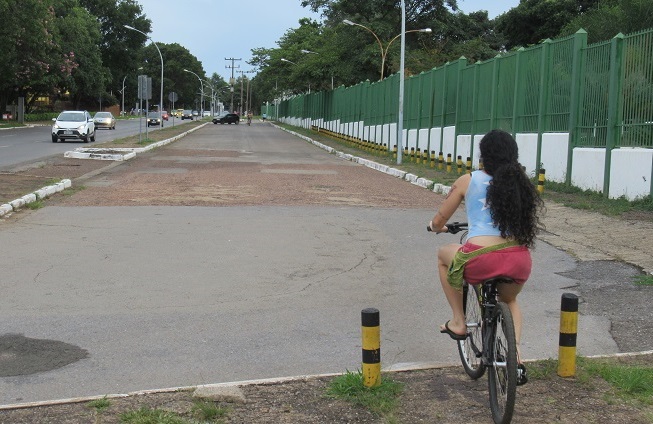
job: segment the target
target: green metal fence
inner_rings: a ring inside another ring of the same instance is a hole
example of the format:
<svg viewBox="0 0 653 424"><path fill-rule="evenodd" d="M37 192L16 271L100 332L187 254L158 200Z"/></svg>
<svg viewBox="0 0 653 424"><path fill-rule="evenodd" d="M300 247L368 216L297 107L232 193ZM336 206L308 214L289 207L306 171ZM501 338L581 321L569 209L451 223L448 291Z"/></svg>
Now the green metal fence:
<svg viewBox="0 0 653 424"><path fill-rule="evenodd" d="M406 79L403 129L414 130L455 127L455 134L482 134L493 128L500 128L512 133L537 133L539 142L544 132L570 133L570 149L581 146L611 149L619 147L653 147L653 29L625 36L620 34L608 41L587 46L587 33L581 30L572 36L556 40L547 40L538 45L499 56L487 61L471 64L464 58ZM364 126L377 141L388 142L388 135L377 130L385 125L397 123L399 78L396 74L378 82L363 82L351 87L339 87L334 90L297 96L281 101L278 107L279 117L319 120L326 122L339 120L341 124L356 123L356 127ZM420 137L421 148L439 150L441 146L423 144L433 142L429 134L427 143Z"/></svg>

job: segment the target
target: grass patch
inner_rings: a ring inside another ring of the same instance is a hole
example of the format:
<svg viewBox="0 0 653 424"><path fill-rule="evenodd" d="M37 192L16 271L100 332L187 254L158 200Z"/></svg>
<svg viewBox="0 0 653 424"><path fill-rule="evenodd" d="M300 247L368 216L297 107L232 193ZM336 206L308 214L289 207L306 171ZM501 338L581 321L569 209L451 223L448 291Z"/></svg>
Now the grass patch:
<svg viewBox="0 0 653 424"><path fill-rule="evenodd" d="M191 424L192 422L176 414L158 409L152 409L144 407L136 411L132 411L121 414L120 417L121 422L129 424Z"/></svg>
<svg viewBox="0 0 653 424"><path fill-rule="evenodd" d="M603 358L599 359L579 357L576 362L576 381L587 388L591 389L593 378L599 378L605 380L613 387L617 395L628 401L635 401L647 405L653 405L653 365L642 362L645 364L625 364L614 358ZM558 360L552 359L530 362L528 366L529 379L536 380L549 380L557 377Z"/></svg>
<svg viewBox="0 0 653 424"><path fill-rule="evenodd" d="M381 383L378 387L369 388L364 386L362 372L353 372L347 371L346 373L333 379L327 389L327 395L331 397L342 399L364 407L376 414L388 418L392 418L392 411L397 407L399 395L403 389L403 385L388 378L383 378Z"/></svg>
<svg viewBox="0 0 653 424"><path fill-rule="evenodd" d="M639 285L648 286L653 286L653 275L649 274L645 275L635 276L635 284Z"/></svg>
<svg viewBox="0 0 653 424"><path fill-rule="evenodd" d="M194 403L191 411L194 417L202 421L214 421L218 419L226 416L229 410L226 408L218 406L216 403L209 401L196 400Z"/></svg>
<svg viewBox="0 0 653 424"><path fill-rule="evenodd" d="M111 404L110 400L105 397L104 398L93 400L88 402L87 405L88 407L96 410L99 412L103 411L103 410L108 408Z"/></svg>
<svg viewBox="0 0 653 424"><path fill-rule="evenodd" d="M592 360L585 358L578 358L578 363L583 371L591 375L600 377L609 383L616 390L619 395L628 400L636 400L647 405L653 405L653 366L633 365L628 365L616 363L606 360Z"/></svg>
<svg viewBox="0 0 653 424"><path fill-rule="evenodd" d="M44 207L45 205L43 201L44 200L37 200L32 202L26 203L25 207L28 209L33 210L37 210Z"/></svg>

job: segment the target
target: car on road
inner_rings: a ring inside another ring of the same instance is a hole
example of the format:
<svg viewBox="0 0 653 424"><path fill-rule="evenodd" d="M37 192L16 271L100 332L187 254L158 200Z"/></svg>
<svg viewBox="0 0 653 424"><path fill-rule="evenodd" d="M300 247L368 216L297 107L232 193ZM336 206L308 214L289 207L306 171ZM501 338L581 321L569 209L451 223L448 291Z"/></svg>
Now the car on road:
<svg viewBox="0 0 653 424"><path fill-rule="evenodd" d="M219 124L217 123L223 124L227 123L228 124L233 124L231 123L239 124L240 120L240 116L234 113L224 113L218 116L217 116L212 120L213 124Z"/></svg>
<svg viewBox="0 0 653 424"><path fill-rule="evenodd" d="M162 118L163 120L167 121L169 120L169 116L168 112L164 110L164 111L161 112Z"/></svg>
<svg viewBox="0 0 653 424"><path fill-rule="evenodd" d="M184 109L181 114L181 118L182 120L189 119L194 120L193 115L191 110L188 110Z"/></svg>
<svg viewBox="0 0 653 424"><path fill-rule="evenodd" d="M192 116L195 117L199 117L199 112L196 110L192 110Z"/></svg>
<svg viewBox="0 0 653 424"><path fill-rule="evenodd" d="M209 111L203 111L202 116L205 117L209 117L211 116L211 112Z"/></svg>
<svg viewBox="0 0 653 424"><path fill-rule="evenodd" d="M178 118L181 118L182 114L184 110L185 109L176 109L173 113L174 116Z"/></svg>
<svg viewBox="0 0 653 424"><path fill-rule="evenodd" d="M88 111L62 111L57 118L53 118L54 123L51 130L52 142L54 143L68 139L79 139L86 143L89 141L95 142L95 126L93 118Z"/></svg>
<svg viewBox="0 0 653 424"><path fill-rule="evenodd" d="M96 129L99 128L107 128L110 130L115 130L116 124L116 120L111 112L97 112L94 116L93 120Z"/></svg>
<svg viewBox="0 0 653 424"><path fill-rule="evenodd" d="M147 118L147 126L162 126L162 120L160 115L159 112L149 112Z"/></svg>

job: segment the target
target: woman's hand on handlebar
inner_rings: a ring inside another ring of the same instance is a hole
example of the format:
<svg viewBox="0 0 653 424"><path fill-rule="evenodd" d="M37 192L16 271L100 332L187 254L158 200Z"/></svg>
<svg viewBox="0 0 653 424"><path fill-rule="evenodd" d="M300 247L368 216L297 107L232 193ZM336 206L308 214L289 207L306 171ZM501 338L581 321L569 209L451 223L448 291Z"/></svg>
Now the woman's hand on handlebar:
<svg viewBox="0 0 653 424"><path fill-rule="evenodd" d="M439 229L437 229L433 228L433 223L432 221L428 223L427 227L427 231L431 232L435 232L437 235L437 233L448 232L448 229L446 225Z"/></svg>

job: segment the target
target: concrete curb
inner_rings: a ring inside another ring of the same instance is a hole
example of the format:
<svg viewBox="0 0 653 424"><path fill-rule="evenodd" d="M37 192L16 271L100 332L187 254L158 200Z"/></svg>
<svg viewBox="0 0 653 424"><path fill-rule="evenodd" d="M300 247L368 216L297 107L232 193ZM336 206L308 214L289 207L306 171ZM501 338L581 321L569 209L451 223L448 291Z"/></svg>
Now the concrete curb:
<svg viewBox="0 0 653 424"><path fill-rule="evenodd" d="M44 199L54 194L62 191L72 186L72 183L70 179L65 179L56 184L47 186L46 186L32 193L25 195L6 204L0 205L0 218L4 217L13 212L17 211L28 204Z"/></svg>
<svg viewBox="0 0 653 424"><path fill-rule="evenodd" d="M345 374L341 372L339 373L329 373L260 379L209 384L193 386L182 386L158 389L144 390L130 392L122 394L114 394L100 395L63 399L13 404L0 405L0 410L24 409L25 408L86 402L101 399L123 398L133 396L162 393L171 393L181 391L195 391L199 389L214 389L266 384L279 384L325 377L333 377ZM428 362L418 362L414 363L397 363L381 370L385 373L430 370L450 368L458 368L461 364L440 364ZM587 358L608 358L629 357L653 354L653 350L647 351L587 356ZM524 360L525 363L534 362L542 359Z"/></svg>
<svg viewBox="0 0 653 424"><path fill-rule="evenodd" d="M380 164L376 162L339 151L329 146L323 144L308 137L282 127L275 124L271 123L272 126L289 133L331 153L344 160L348 160L401 179L409 182L412 184L428 189L435 193L447 195L451 188L442 184L437 184L433 181L386 165Z"/></svg>
<svg viewBox="0 0 653 424"><path fill-rule="evenodd" d="M68 151L64 153L64 157L68 158L106 160L118 162L128 160L136 156L137 153L142 153L164 145L169 144L203 127L209 123L207 122L171 138L154 143L142 148L78 148L73 151ZM44 187L34 192L21 197L6 204L0 204L0 218L7 216L30 203L43 199L57 192L63 191L64 189L72 187L72 181L69 179L65 179L54 185Z"/></svg>
<svg viewBox="0 0 653 424"><path fill-rule="evenodd" d="M169 139L160 141L141 148L77 148L73 151L68 151L64 153L64 157L69 158L120 161L125 161L135 157L137 153L142 153L150 150L173 142L201 128L202 128L209 123L207 122Z"/></svg>

